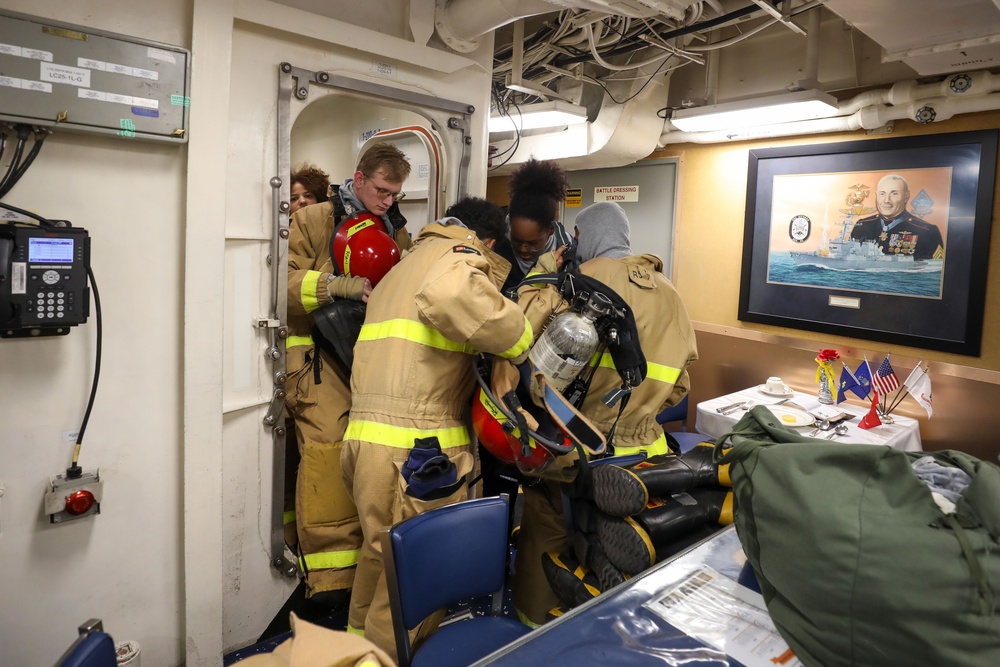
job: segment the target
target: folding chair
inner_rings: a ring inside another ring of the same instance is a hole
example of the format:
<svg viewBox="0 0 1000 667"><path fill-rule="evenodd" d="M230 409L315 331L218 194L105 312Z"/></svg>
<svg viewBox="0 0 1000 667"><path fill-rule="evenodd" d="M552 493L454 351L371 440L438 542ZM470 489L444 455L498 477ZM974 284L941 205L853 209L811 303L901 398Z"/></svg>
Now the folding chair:
<svg viewBox="0 0 1000 667"><path fill-rule="evenodd" d="M434 509L383 530L381 536L383 555L399 665L403 667L430 665L437 667L466 666L529 632L529 628L514 619L500 616L504 590L505 562L508 544L508 500L506 496L470 500ZM458 601L492 594L492 616L477 616L444 624L414 650L410 648L409 632L431 614Z"/></svg>
<svg viewBox="0 0 1000 667"><path fill-rule="evenodd" d="M114 643L110 635L103 632L103 625L101 619L90 619L78 628L79 635L76 640L62 656L56 664L56 667L117 667L117 660Z"/></svg>
<svg viewBox="0 0 1000 667"><path fill-rule="evenodd" d="M694 447L710 438L700 433L694 432L687 432L688 400L688 394L676 405L666 408L657 415L656 420L662 426L672 422L681 422L681 431L672 431L668 434L679 443L681 453L685 453Z"/></svg>

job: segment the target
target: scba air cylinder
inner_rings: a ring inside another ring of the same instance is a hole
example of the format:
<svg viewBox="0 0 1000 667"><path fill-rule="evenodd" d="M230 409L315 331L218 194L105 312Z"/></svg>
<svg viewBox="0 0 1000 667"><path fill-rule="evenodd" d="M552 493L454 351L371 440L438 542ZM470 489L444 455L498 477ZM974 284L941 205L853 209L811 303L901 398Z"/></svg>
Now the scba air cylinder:
<svg viewBox="0 0 1000 667"><path fill-rule="evenodd" d="M593 293L580 312L567 311L555 317L529 352L529 358L535 368L543 373L549 386L561 393L590 361L600 342L600 338L594 322L597 318L610 312L611 301L601 293Z"/></svg>

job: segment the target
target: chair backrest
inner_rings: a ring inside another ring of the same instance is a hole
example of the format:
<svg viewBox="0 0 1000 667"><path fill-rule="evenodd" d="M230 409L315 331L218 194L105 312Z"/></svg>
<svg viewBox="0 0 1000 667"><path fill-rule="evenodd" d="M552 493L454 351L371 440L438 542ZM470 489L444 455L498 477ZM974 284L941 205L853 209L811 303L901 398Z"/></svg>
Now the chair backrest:
<svg viewBox="0 0 1000 667"><path fill-rule="evenodd" d="M382 532L383 557L396 634L414 628L430 614L460 599L503 593L508 534L508 502L506 496L470 500L434 509L404 521Z"/></svg>
<svg viewBox="0 0 1000 667"><path fill-rule="evenodd" d="M667 408L662 411L657 415L656 420L660 425L675 421L680 421L686 425L688 413L688 395L685 395L683 399L675 405Z"/></svg>
<svg viewBox="0 0 1000 667"><path fill-rule="evenodd" d="M113 640L110 635L103 632L103 626L100 619L90 619L78 628L79 635L76 640L56 663L56 667L117 667L117 659Z"/></svg>

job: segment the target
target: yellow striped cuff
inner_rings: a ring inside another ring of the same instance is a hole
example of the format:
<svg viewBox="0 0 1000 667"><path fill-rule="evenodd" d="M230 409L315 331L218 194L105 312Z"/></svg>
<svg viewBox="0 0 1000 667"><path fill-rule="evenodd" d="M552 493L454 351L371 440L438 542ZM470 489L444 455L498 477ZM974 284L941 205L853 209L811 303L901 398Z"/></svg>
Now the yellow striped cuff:
<svg viewBox="0 0 1000 667"><path fill-rule="evenodd" d="M365 636L364 630L360 630L355 628L348 624L346 627L346 631L347 633L363 637Z"/></svg>
<svg viewBox="0 0 1000 667"><path fill-rule="evenodd" d="M438 349L469 354L475 354L476 350L470 345L453 341L447 338L437 330L418 322L405 319L395 319L377 323L366 324L362 327L358 340L359 342L380 340L388 338L397 338Z"/></svg>
<svg viewBox="0 0 1000 667"><path fill-rule="evenodd" d="M646 446L630 447L623 447L615 446L615 456L636 454L644 451L648 457L665 454L669 453L669 448L665 434L661 434L654 442Z"/></svg>
<svg viewBox="0 0 1000 667"><path fill-rule="evenodd" d="M364 441L385 446L407 449L413 448L415 438L437 437L440 444L443 449L469 445L471 441L468 431L465 426L460 426L438 429L422 429L394 426L371 421L357 420L351 420L348 425L344 439Z"/></svg>
<svg viewBox="0 0 1000 667"><path fill-rule="evenodd" d="M318 299L319 281L323 273L316 271L307 271L302 281L300 289L300 299L303 307L306 313L311 313L319 307Z"/></svg>
<svg viewBox="0 0 1000 667"><path fill-rule="evenodd" d="M533 339L533 331L529 320L525 316L524 330L520 338L512 347L501 353L499 356L508 359L517 357L527 351L531 344Z"/></svg>
<svg viewBox="0 0 1000 667"><path fill-rule="evenodd" d="M658 381L673 384L679 379L682 370L668 366L647 361L647 378ZM604 352L599 359L599 365L605 368L616 369L612 358L610 352ZM590 363L591 366L598 365L597 355L595 354Z"/></svg>
<svg viewBox="0 0 1000 667"><path fill-rule="evenodd" d="M289 336L286 340L286 349L298 346L314 346L314 341L311 336Z"/></svg>
<svg viewBox="0 0 1000 667"><path fill-rule="evenodd" d="M294 510L292 510L283 512L283 525L287 525L296 521L296 514Z"/></svg>
<svg viewBox="0 0 1000 667"><path fill-rule="evenodd" d="M299 560L300 570L342 569L354 566L358 563L360 549L355 549L351 550L322 552L300 556Z"/></svg>

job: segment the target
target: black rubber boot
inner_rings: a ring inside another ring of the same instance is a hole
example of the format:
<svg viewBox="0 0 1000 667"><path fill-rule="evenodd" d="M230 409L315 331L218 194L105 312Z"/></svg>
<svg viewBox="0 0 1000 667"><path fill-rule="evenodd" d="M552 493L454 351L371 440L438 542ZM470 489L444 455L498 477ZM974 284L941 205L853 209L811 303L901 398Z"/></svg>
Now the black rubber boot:
<svg viewBox="0 0 1000 667"><path fill-rule="evenodd" d="M649 568L656 562L676 552L676 541L706 526L724 526L732 523L732 493L730 489L718 486L695 488L686 493L662 500L654 499L647 508L635 516L622 518L603 515L598 516L598 536L609 561L624 574L635 575Z"/></svg>
<svg viewBox="0 0 1000 667"><path fill-rule="evenodd" d="M620 517L634 516L644 510L650 498L664 498L699 486L710 485L731 486L728 473L728 465L718 466L712 462L713 444L704 443L679 456L663 455L652 457L629 468L607 465L596 466L593 470L593 498L599 509L609 515Z"/></svg>
<svg viewBox="0 0 1000 667"><path fill-rule="evenodd" d="M575 607L597 596L602 592L597 577L590 569L576 561L571 555L548 552L542 555L542 567L550 586L562 604L570 608Z"/></svg>

